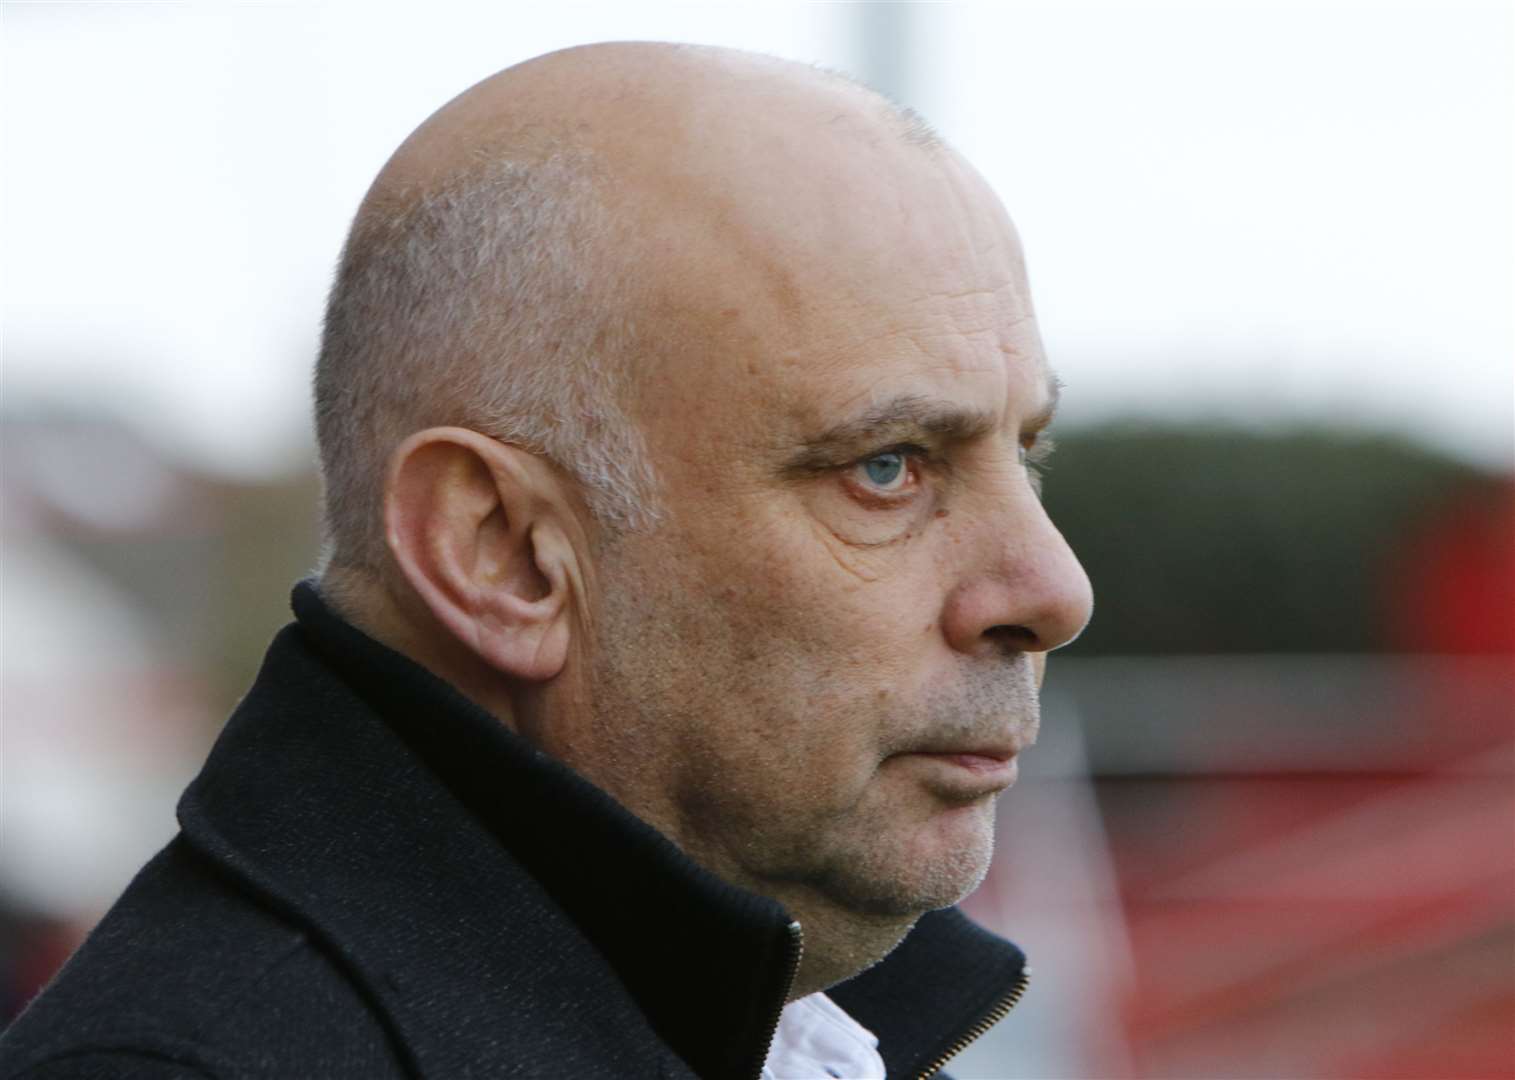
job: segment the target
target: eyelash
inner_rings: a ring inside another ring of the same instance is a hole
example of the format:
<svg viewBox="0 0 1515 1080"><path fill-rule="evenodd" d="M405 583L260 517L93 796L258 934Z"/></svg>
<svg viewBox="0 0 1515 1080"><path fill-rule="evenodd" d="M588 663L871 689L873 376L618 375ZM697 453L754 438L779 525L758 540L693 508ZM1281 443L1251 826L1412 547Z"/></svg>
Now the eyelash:
<svg viewBox="0 0 1515 1080"><path fill-rule="evenodd" d="M1022 444L1021 462L1026 469L1033 490L1039 498L1042 493L1043 479L1046 468L1046 463L1055 446L1054 440L1048 435L1039 433L1031 438L1029 445Z"/></svg>
<svg viewBox="0 0 1515 1080"><path fill-rule="evenodd" d="M903 456L909 475L907 486L899 491L881 491L874 487L858 484L860 496L888 505L899 505L912 495L919 484L919 471L923 464L934 460L930 450L915 444L899 444L873 451L849 464L846 471L849 476L854 476L872 460L888 454L897 454ZM1020 463L1026 468L1032 488L1040 496L1046 463L1055 446L1054 440L1046 433L1036 433L1028 443L1020 443Z"/></svg>
<svg viewBox="0 0 1515 1080"><path fill-rule="evenodd" d="M1055 445L1054 441L1049 435L1039 434L1031 437L1030 443L1021 443L1022 457L1022 463L1030 467L1043 465L1052 452Z"/></svg>

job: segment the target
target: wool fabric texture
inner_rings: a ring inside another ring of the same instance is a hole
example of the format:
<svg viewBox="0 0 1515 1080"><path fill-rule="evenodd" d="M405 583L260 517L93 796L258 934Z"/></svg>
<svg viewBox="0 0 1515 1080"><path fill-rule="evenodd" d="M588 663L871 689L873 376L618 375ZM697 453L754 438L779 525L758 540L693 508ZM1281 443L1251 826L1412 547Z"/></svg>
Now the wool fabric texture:
<svg viewBox="0 0 1515 1080"><path fill-rule="evenodd" d="M446 683L339 619L309 582L294 593L295 622L277 634L258 676L179 804L180 833L146 866L54 981L0 1039L0 1076L36 1080L194 1077L271 1078L756 1078L792 968L790 917L778 904L712 876L600 789L514 734ZM914 1077L989 1014L1023 972L1022 952L950 909L925 915L888 959L827 993L878 1038L889 1076Z"/></svg>

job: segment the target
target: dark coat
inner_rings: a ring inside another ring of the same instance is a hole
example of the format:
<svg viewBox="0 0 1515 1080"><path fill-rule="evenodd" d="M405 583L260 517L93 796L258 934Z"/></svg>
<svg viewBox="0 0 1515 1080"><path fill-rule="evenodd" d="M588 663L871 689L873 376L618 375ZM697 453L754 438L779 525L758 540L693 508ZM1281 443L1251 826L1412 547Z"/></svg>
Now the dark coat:
<svg viewBox="0 0 1515 1080"><path fill-rule="evenodd" d="M261 672L179 805L181 833L146 867L58 977L0 1040L0 1075L7 1077L353 1077L748 1078L758 1074L797 959L790 918L775 902L728 885L694 865L667 840L577 774L533 748L429 673L336 618L309 584L299 586L293 600L298 620L275 637ZM1023 954L951 910L927 915L887 960L829 993L877 1036L890 1076L916 1076L1003 1011L1024 987Z"/></svg>

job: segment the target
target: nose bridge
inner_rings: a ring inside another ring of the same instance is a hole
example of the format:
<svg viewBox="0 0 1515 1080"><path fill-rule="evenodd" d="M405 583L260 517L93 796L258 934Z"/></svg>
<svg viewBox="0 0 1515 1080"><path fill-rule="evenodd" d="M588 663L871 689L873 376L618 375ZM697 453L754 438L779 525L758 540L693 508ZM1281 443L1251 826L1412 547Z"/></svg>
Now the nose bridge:
<svg viewBox="0 0 1515 1080"><path fill-rule="evenodd" d="M1023 474L996 487L972 518L972 537L960 540L956 587L950 593L944 624L953 646L971 652L1010 645L1023 651L1048 651L1072 641L1084 627L1092 612L1092 588L1084 569Z"/></svg>

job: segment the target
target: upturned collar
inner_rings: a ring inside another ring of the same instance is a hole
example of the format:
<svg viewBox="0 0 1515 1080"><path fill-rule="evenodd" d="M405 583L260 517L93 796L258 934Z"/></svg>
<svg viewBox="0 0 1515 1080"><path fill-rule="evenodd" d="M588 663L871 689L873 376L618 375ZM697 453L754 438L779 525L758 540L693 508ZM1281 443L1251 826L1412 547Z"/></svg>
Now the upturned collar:
<svg viewBox="0 0 1515 1080"><path fill-rule="evenodd" d="M607 964L657 1035L700 1077L755 1077L790 976L791 918L778 903L717 879L595 785L513 733L445 682L341 620L308 581L297 586L292 600L297 622L280 632L252 689L234 714L202 773L180 803L185 837L318 936L379 1004L422 1075L488 1075L486 1064L510 1053L489 1017L519 1010L522 1000L575 999L574 972ZM1021 951L950 910L928 914L885 961L828 993L877 1036L890 1075L915 1076L989 1015L1023 973ZM614 1042L613 1003L584 1001L578 1017L585 1038ZM527 953L547 938L558 952L534 965Z"/></svg>

